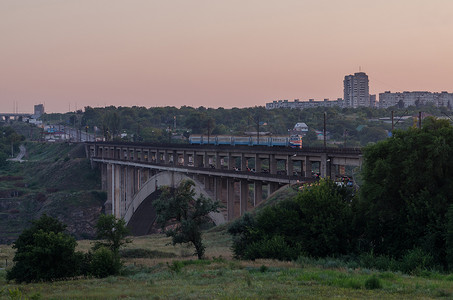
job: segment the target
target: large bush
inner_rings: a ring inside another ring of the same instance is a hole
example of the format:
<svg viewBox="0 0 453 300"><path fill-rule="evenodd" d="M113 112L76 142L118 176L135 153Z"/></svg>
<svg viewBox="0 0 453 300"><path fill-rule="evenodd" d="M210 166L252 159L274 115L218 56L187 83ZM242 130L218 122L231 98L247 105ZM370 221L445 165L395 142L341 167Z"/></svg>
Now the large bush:
<svg viewBox="0 0 453 300"><path fill-rule="evenodd" d="M330 180L321 180L320 182L311 186L305 186L294 199L288 199L271 206L266 207L254 216L247 214L230 226L229 231L234 237L232 249L236 257L248 259L267 258L273 258L283 260L293 260L302 254L312 256L321 256L345 254L352 250L354 239L352 227L353 221L352 207L354 198L351 189L338 186Z"/></svg>
<svg viewBox="0 0 453 300"><path fill-rule="evenodd" d="M91 257L90 272L89 270L90 275L100 278L103 278L112 275L118 274L122 266L121 262L117 256L113 251L108 248L104 247L100 247L94 251Z"/></svg>
<svg viewBox="0 0 453 300"><path fill-rule="evenodd" d="M57 220L53 218L44 215L38 220L34 221L31 227L23 231L13 246L16 250L14 258L15 265L7 272L7 279L20 282L49 281L73 277L80 274L83 255L75 252L76 242L74 238L63 232L66 226Z"/></svg>

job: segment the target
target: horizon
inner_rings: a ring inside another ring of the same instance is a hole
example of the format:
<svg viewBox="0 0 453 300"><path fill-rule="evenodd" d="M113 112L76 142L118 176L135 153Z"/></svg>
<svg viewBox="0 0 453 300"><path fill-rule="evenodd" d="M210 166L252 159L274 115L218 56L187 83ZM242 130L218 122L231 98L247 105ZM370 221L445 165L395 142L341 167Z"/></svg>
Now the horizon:
<svg viewBox="0 0 453 300"><path fill-rule="evenodd" d="M258 0L218 2L196 0L189 2L177 0L171 2L134 0L126 2L115 0L80 1L28 0L21 1L5 0L0 3L0 32L2 36L2 54L0 58L0 99L2 112L31 112L34 104L44 104L47 112L67 112L90 107L121 106L160 107L175 106L240 108L262 106L275 100L304 101L343 98L343 80L345 75L364 72L369 76L370 95L386 92L423 91L435 92L452 91L453 62L450 58L453 48L453 20L449 12L453 10L453 2L446 0L401 0L397 2L386 0L378 2L356 0L334 1L287 0L279 2Z"/></svg>

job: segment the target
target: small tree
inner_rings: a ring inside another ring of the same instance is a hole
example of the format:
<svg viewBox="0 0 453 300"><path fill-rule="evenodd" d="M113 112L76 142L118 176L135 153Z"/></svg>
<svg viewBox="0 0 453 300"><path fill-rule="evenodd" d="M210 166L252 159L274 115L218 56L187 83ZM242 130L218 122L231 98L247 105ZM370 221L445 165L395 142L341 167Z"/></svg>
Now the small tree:
<svg viewBox="0 0 453 300"><path fill-rule="evenodd" d="M76 242L74 238L63 232L66 226L54 218L43 215L39 220L35 220L30 228L24 230L13 245L16 250L14 258L15 265L7 274L7 279L19 282L49 281L67 278L80 275L80 265L82 261L83 255L75 252Z"/></svg>
<svg viewBox="0 0 453 300"><path fill-rule="evenodd" d="M202 243L202 239L201 226L209 221L208 214L211 212L218 212L218 208L219 204L201 195L195 199L194 182L190 180L183 180L177 188L164 187L160 188L162 192L159 198L153 204L157 214L157 223L165 231L166 235L172 237L172 244L192 243L195 248L195 253L200 260L203 256L205 251L205 247ZM174 220L177 224L165 230L166 226Z"/></svg>
<svg viewBox="0 0 453 300"><path fill-rule="evenodd" d="M118 255L120 247L126 244L131 242L131 240L126 238L129 233L129 231L123 219L118 219L112 215L106 215L102 214L99 218L96 226L97 234L97 238L103 240L96 243L95 248L99 248L103 246L109 249L116 255Z"/></svg>

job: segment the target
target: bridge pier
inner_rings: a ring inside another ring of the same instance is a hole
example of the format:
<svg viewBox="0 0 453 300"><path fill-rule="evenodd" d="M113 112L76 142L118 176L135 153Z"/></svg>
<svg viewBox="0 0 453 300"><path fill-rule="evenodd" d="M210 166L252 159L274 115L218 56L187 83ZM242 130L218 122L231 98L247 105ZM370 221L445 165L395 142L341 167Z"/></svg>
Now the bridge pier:
<svg viewBox="0 0 453 300"><path fill-rule="evenodd" d="M262 200L262 182L258 181L255 181L254 184L254 204L253 202L254 207L259 204Z"/></svg>
<svg viewBox="0 0 453 300"><path fill-rule="evenodd" d="M234 218L234 205L235 199L234 186L235 180L233 179L228 178L226 179L227 189L227 213L227 217L228 221L233 220Z"/></svg>
<svg viewBox="0 0 453 300"><path fill-rule="evenodd" d="M247 180L241 180L240 183L240 216L242 216L247 210L248 197L249 189L249 184Z"/></svg>

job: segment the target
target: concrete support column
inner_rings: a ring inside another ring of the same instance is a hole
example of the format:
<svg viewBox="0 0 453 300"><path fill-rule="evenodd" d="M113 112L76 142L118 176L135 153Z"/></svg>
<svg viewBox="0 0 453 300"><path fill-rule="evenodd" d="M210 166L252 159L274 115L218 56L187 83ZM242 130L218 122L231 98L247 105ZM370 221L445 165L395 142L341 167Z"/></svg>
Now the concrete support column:
<svg viewBox="0 0 453 300"><path fill-rule="evenodd" d="M305 177L311 177L312 167L312 165L309 157L307 157L309 156L305 157L304 166L305 167L304 170Z"/></svg>
<svg viewBox="0 0 453 300"><path fill-rule="evenodd" d="M107 166L109 166L105 164L101 164L101 188L103 191L107 191L108 188L107 185L108 180L107 175Z"/></svg>
<svg viewBox="0 0 453 300"><path fill-rule="evenodd" d="M203 163L202 158L202 156L198 155L195 152L194 157L194 166L197 167L201 167Z"/></svg>
<svg viewBox="0 0 453 300"><path fill-rule="evenodd" d="M228 170L232 170L235 168L235 164L234 157L230 154L232 153L228 153Z"/></svg>
<svg viewBox="0 0 453 300"><path fill-rule="evenodd" d="M248 182L245 180L241 180L240 183L240 213L241 217L247 210L248 194Z"/></svg>
<svg viewBox="0 0 453 300"><path fill-rule="evenodd" d="M189 160L189 156L186 150L185 152L184 150L183 155L183 164L184 166L188 166Z"/></svg>
<svg viewBox="0 0 453 300"><path fill-rule="evenodd" d="M326 154L322 154L321 156L320 169L320 177L325 178L329 175L328 164L329 162L326 160L328 159Z"/></svg>
<svg viewBox="0 0 453 300"><path fill-rule="evenodd" d="M107 196L107 200L105 204L105 213L108 214L113 214L113 204L112 206L114 196L113 177L113 169L112 171L113 165L111 164L107 164L106 167L106 182Z"/></svg>
<svg viewBox="0 0 453 300"><path fill-rule="evenodd" d="M338 165L333 165L331 160L330 162L328 162L330 166L330 178L334 180L335 180L336 176L338 172L337 171Z"/></svg>
<svg viewBox="0 0 453 300"><path fill-rule="evenodd" d="M205 169L206 168L208 168L210 164L209 163L209 155L206 151L203 156L203 161Z"/></svg>
<svg viewBox="0 0 453 300"><path fill-rule="evenodd" d="M160 152L158 150L155 152L154 161L155 163L159 164L161 162L160 157Z"/></svg>
<svg viewBox="0 0 453 300"><path fill-rule="evenodd" d="M220 201L222 200L222 178L218 177L215 177L214 180L214 190L215 200Z"/></svg>
<svg viewBox="0 0 453 300"><path fill-rule="evenodd" d="M287 174L288 176L292 176L293 174L293 168L294 170L293 165L292 156L288 155L286 161L286 168Z"/></svg>
<svg viewBox="0 0 453 300"><path fill-rule="evenodd" d="M130 201L133 197L134 193L134 178L133 180L134 174L134 167L126 167L126 171L125 169L126 175L126 197L128 200L126 201Z"/></svg>
<svg viewBox="0 0 453 300"><path fill-rule="evenodd" d="M121 200L120 178L121 172L120 173L121 168L122 167L113 165L112 168L114 175L114 181L113 179L114 185L114 193L113 204L114 210L113 215L118 218L122 217L121 216L120 204Z"/></svg>
<svg viewBox="0 0 453 300"><path fill-rule="evenodd" d="M262 161L260 157L258 156L260 155L255 155L255 169L256 173L260 173L262 170Z"/></svg>
<svg viewBox="0 0 453 300"><path fill-rule="evenodd" d="M269 156L269 168L270 174L277 174L277 161L275 157L276 156L272 154L270 155Z"/></svg>
<svg viewBox="0 0 453 300"><path fill-rule="evenodd" d="M246 171L247 169L247 160L243 153L242 152L240 159L241 159L241 163L240 167L241 171Z"/></svg>
<svg viewBox="0 0 453 300"><path fill-rule="evenodd" d="M219 154L220 153L216 153L215 161L215 165L216 169L221 169L222 165L221 167L221 158Z"/></svg>
<svg viewBox="0 0 453 300"><path fill-rule="evenodd" d="M227 178L227 208L228 220L233 220L234 218L234 179Z"/></svg>
<svg viewBox="0 0 453 300"><path fill-rule="evenodd" d="M254 207L262 201L262 182L259 181L255 181L254 184Z"/></svg>

